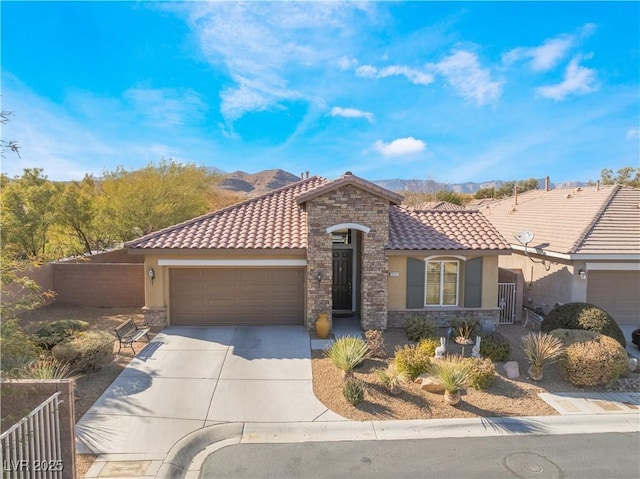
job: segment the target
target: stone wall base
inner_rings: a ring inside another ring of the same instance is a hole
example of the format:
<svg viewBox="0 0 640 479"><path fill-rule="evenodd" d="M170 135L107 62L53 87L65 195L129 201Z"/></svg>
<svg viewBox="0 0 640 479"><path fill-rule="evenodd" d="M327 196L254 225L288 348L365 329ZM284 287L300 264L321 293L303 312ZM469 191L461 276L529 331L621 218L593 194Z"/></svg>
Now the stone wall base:
<svg viewBox="0 0 640 479"><path fill-rule="evenodd" d="M474 318L480 320L489 320L497 324L499 321L499 316L500 308L495 309L456 310L446 311L412 310L410 311L389 311L388 316L387 327L392 328L404 328L407 320L413 316L430 318L434 320L437 327L449 327L453 318Z"/></svg>
<svg viewBox="0 0 640 479"><path fill-rule="evenodd" d="M142 310L144 314L144 320L147 325L155 332L159 331L168 325L167 311L167 307L148 307L144 306Z"/></svg>

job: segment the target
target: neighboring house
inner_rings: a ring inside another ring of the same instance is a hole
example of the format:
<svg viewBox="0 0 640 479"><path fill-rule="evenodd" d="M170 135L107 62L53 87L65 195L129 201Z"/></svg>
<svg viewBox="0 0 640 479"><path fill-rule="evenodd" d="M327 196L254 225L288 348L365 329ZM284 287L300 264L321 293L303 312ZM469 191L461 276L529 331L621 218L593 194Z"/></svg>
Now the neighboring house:
<svg viewBox="0 0 640 479"><path fill-rule="evenodd" d="M147 275L145 298L146 319L158 326L175 325L303 324L312 328L319 313L358 313L364 330L401 326L411 314L428 314L444 325L452 317L461 315L496 320L498 316L498 256L511 253L508 244L482 214L476 211L454 210L416 211L401 207L402 196L348 173L335 180L311 177L264 195L159 231L127 243L128 253L144 255Z"/></svg>
<svg viewBox="0 0 640 479"><path fill-rule="evenodd" d="M452 203L444 201L427 201L429 202L424 202L411 206L410 209L417 210L428 210L432 209L445 210L462 210L466 209L465 207Z"/></svg>
<svg viewBox="0 0 640 479"><path fill-rule="evenodd" d="M587 302L600 306L607 311L623 326L640 326L640 190L620 185L603 186L595 185L584 188L552 190L531 190L509 198L483 205L478 208L511 244L514 255L500 257L500 267L521 271L525 281L524 306L540 307L547 313L556 303ZM515 236L524 231L534 233L534 239L525 246Z"/></svg>

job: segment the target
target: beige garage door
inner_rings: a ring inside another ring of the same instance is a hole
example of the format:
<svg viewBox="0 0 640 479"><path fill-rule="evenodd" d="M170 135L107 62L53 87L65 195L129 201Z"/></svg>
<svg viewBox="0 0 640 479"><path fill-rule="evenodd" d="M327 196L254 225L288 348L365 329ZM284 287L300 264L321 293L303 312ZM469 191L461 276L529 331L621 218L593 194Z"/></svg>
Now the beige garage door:
<svg viewBox="0 0 640 479"><path fill-rule="evenodd" d="M621 325L640 325L640 272L634 271L588 271L587 302L594 304L603 308Z"/></svg>
<svg viewBox="0 0 640 479"><path fill-rule="evenodd" d="M170 270L170 320L172 325L296 325L304 323L304 268L175 268Z"/></svg>

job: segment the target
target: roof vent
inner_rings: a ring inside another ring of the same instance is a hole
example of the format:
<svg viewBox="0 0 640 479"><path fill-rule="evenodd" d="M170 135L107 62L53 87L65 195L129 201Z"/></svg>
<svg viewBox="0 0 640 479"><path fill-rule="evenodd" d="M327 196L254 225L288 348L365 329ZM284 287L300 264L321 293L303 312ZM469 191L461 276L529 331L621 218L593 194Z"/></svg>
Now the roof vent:
<svg viewBox="0 0 640 479"><path fill-rule="evenodd" d="M350 171L346 171L344 174L344 176L353 176L353 173Z"/></svg>
<svg viewBox="0 0 640 479"><path fill-rule="evenodd" d="M565 196L566 199L572 198L573 195L569 193L568 192Z"/></svg>

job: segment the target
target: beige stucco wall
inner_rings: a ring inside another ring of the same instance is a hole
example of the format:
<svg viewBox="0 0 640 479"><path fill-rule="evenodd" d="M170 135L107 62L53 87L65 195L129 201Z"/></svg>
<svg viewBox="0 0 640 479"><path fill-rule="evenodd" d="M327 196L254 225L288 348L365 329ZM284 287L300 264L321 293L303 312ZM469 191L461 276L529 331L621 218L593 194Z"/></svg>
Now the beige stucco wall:
<svg viewBox="0 0 640 479"><path fill-rule="evenodd" d="M388 292L389 294L388 311L401 311L406 310L406 270L407 256L389 256L389 263ZM495 308L497 304L498 292L498 256L483 256L482 308ZM462 274L459 279L460 283L459 288L459 297L464 298L464 277ZM438 258L446 259L451 257L442 256ZM398 276L393 275L398 272ZM471 255L468 259L472 259Z"/></svg>

